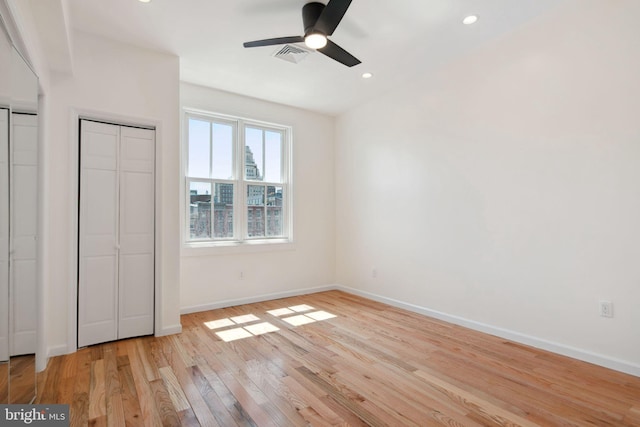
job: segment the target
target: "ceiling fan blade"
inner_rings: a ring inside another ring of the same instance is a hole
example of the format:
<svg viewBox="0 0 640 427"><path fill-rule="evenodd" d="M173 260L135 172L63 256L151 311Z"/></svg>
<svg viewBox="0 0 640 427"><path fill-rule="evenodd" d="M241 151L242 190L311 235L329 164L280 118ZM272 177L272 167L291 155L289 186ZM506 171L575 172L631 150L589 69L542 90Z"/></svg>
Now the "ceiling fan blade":
<svg viewBox="0 0 640 427"><path fill-rule="evenodd" d="M284 44L304 42L304 37L300 36L291 36L289 37L284 37L267 39L248 42L243 43L243 46L246 48L268 46Z"/></svg>
<svg viewBox="0 0 640 427"><path fill-rule="evenodd" d="M314 29L327 35L332 35L345 14L350 5L352 0L330 0L322 12L315 24Z"/></svg>
<svg viewBox="0 0 640 427"><path fill-rule="evenodd" d="M352 67L361 63L361 61L356 58L352 55L330 40L327 40L327 44L324 48L316 49L323 54L349 67Z"/></svg>

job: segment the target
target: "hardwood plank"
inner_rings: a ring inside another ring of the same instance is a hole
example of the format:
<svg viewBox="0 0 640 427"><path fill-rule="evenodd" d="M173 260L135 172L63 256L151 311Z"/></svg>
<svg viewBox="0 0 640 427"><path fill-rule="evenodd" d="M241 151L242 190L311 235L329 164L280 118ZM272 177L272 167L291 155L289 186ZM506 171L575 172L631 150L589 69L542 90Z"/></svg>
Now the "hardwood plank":
<svg viewBox="0 0 640 427"><path fill-rule="evenodd" d="M91 364L91 372L89 398L89 411L88 415L89 419L95 419L106 415L105 390L105 382L104 359L92 361Z"/></svg>
<svg viewBox="0 0 640 427"><path fill-rule="evenodd" d="M106 427L107 425L107 417L106 415L102 415L102 416L94 418L92 418L88 421L88 425L91 427Z"/></svg>
<svg viewBox="0 0 640 427"><path fill-rule="evenodd" d="M252 361L247 362L247 375L260 390L268 396L271 404L263 406L279 424L305 426L307 423L298 411L302 405L300 401L281 380L280 376L274 375L273 371L269 370L264 362Z"/></svg>
<svg viewBox="0 0 640 427"><path fill-rule="evenodd" d="M372 425L381 425L385 424L384 422L361 405L365 400L361 395L346 388L326 381L318 375L305 367L301 367L297 369L302 375L321 388L329 396L339 404L367 424Z"/></svg>
<svg viewBox="0 0 640 427"><path fill-rule="evenodd" d="M524 426L640 426L640 378L607 369L478 332L339 291L331 291L186 315L182 317L183 333L167 337L145 337L88 347L70 355L52 358L46 370L38 375L39 392L36 403L67 403L71 405L71 426L133 425L158 426L202 425L239 426L367 425ZM223 342L215 332L235 328L257 332L250 326L266 321L280 330L228 342ZM284 320L293 315L302 316L322 310L337 316L327 320L307 319L310 323L295 327ZM252 314L256 320L241 320L211 329L204 323ZM314 309L276 316L267 311L307 304Z"/></svg>
<svg viewBox="0 0 640 427"><path fill-rule="evenodd" d="M415 371L416 375L426 380L429 386L446 395L453 401L469 409L482 418L489 422L494 422L500 425L516 425L524 427L537 427L538 425L530 421L510 412L491 402L478 398L471 393L445 382L434 376L422 371Z"/></svg>
<svg viewBox="0 0 640 427"><path fill-rule="evenodd" d="M150 387L152 391L159 418L160 418L162 427L180 426L180 417L176 411L164 381L159 379L150 382Z"/></svg>
<svg viewBox="0 0 640 427"><path fill-rule="evenodd" d="M198 366L192 366L188 370L194 384L197 388L203 400L216 419L217 423L222 426L230 427L239 425L236 422L228 412L224 404Z"/></svg>
<svg viewBox="0 0 640 427"><path fill-rule="evenodd" d="M75 383L71 381L64 381L67 379L74 377L78 370L77 364L79 359L79 357L68 355L63 356L63 362L61 365L61 372L60 374L61 382L58 387L57 396L57 400L69 402L73 401L75 387Z"/></svg>
<svg viewBox="0 0 640 427"><path fill-rule="evenodd" d="M46 379L41 387L37 391L36 401L44 403L54 403L58 402L56 395L59 382L62 360L63 362L63 356L50 359L45 373L41 373L38 375L43 375Z"/></svg>
<svg viewBox="0 0 640 427"><path fill-rule="evenodd" d="M72 401L70 403L70 424L76 426L88 426L90 384L91 368L92 364L91 359L91 352L86 349L78 350L76 355L77 361L75 373L71 373L67 377L66 381L74 385Z"/></svg>
<svg viewBox="0 0 640 427"><path fill-rule="evenodd" d="M194 412L190 407L178 413L180 417L180 422L181 426L192 427L198 427L201 425L198 420Z"/></svg>
<svg viewBox="0 0 640 427"><path fill-rule="evenodd" d="M141 365L144 369L145 376L148 381L153 381L161 378L158 367L155 363L152 355L150 343L152 339L145 338L134 340L129 340L129 354L134 351L131 347L131 343L135 343L136 348L135 350L138 355L137 359L139 360Z"/></svg>
<svg viewBox="0 0 640 427"><path fill-rule="evenodd" d="M125 418L124 409L122 388L119 377L117 361L117 346L113 343L104 348L105 396L105 400L107 420L107 425L116 427L126 425Z"/></svg>
<svg viewBox="0 0 640 427"><path fill-rule="evenodd" d="M189 402L185 395L175 374L169 367L161 367L159 370L172 403L176 411L180 412L190 408Z"/></svg>
<svg viewBox="0 0 640 427"><path fill-rule="evenodd" d="M224 406L224 407L236 424L240 426L256 426L256 424L249 414L244 410L242 406L215 370L211 369L208 359L199 363L198 366L213 390Z"/></svg>
<svg viewBox="0 0 640 427"><path fill-rule="evenodd" d="M143 347L139 344L143 341L133 340L128 340L127 342L130 365L131 365L131 375L135 386L144 425L150 427L162 425L162 420L160 419L159 412L155 405L155 400L149 383L147 374L152 371L146 358L140 350L144 351Z"/></svg>
<svg viewBox="0 0 640 427"><path fill-rule="evenodd" d="M199 423L204 426L219 426L217 421L207 406L197 388L192 381L189 368L184 363L184 354L177 349L175 340L171 339L169 344L178 357L172 358L170 362L172 371L174 373L188 405L193 411Z"/></svg>
<svg viewBox="0 0 640 427"><path fill-rule="evenodd" d="M126 351L119 351L118 354L125 354L117 357L117 365L122 394L122 401L125 418L125 422L127 426L143 426L144 422L142 416L142 412L133 374L131 368L129 358L127 355Z"/></svg>
<svg viewBox="0 0 640 427"><path fill-rule="evenodd" d="M308 389L291 377L287 376L282 379L282 383L286 385L290 391L292 395L296 397L298 401L297 406L305 419L312 424L318 423L320 420L331 425L338 425L344 421L341 417L328 406L319 399L328 395L324 394L317 396Z"/></svg>

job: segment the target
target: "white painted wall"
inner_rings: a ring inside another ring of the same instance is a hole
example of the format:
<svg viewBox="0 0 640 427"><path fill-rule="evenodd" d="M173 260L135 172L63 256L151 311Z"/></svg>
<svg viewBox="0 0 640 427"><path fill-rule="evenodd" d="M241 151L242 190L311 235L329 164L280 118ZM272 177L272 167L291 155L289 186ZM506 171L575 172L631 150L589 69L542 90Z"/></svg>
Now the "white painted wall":
<svg viewBox="0 0 640 427"><path fill-rule="evenodd" d="M337 282L357 290L514 332L537 343L576 349L579 357L620 362L626 370L640 375L640 121L640 29L634 19L640 12L638 1L585 1L524 27L431 75L411 81L380 98L340 116L336 126ZM614 301L614 319L598 317L598 300Z"/></svg>
<svg viewBox="0 0 640 427"><path fill-rule="evenodd" d="M82 33L73 33L74 75L52 74L42 111L45 119L46 148L44 154L44 210L46 214L42 233L44 241L43 289L46 347L49 355L62 353L75 348L75 334L70 325L74 325L71 292L76 282L74 242L77 212L73 211L77 193L77 147L77 123L74 119L74 112L88 112L99 118L127 118L129 122L156 123L158 128L156 145L160 160L156 173L159 181L156 189L160 207L157 225L160 251L156 255L160 270L161 291L156 297L156 304L160 304L160 324L155 326L157 334L179 330L178 286L180 265L179 252L179 189L177 179L179 175L179 59L175 56L153 52L109 41Z"/></svg>
<svg viewBox="0 0 640 427"><path fill-rule="evenodd" d="M284 295L333 284L335 279L334 158L333 146L334 134L334 119L323 115L189 84L183 83L181 87L181 105L185 107L249 118L293 127L293 159L294 243L292 247L280 248L267 247L249 251L232 249L221 253L213 254L205 249L199 252L192 249L184 252L181 259L180 302L183 311L190 311L256 299L266 296ZM184 179L179 182L184 187Z"/></svg>

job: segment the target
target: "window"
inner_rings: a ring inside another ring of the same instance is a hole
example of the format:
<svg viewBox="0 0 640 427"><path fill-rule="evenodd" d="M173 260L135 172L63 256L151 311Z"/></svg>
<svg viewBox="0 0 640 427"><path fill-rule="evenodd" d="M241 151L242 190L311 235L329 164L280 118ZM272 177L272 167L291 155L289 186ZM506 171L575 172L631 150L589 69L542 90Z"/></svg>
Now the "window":
<svg viewBox="0 0 640 427"><path fill-rule="evenodd" d="M291 240L290 193L290 128L232 117L187 112L185 118L186 165L185 169L187 194L186 209L186 243L198 245L212 245L228 243L264 243Z"/></svg>

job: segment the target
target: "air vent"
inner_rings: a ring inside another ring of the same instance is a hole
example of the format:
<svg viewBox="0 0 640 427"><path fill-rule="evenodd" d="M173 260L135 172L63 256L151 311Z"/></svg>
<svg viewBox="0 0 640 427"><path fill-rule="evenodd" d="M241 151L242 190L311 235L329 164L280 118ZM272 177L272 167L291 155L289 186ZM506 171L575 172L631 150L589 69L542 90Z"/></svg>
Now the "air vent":
<svg viewBox="0 0 640 427"><path fill-rule="evenodd" d="M311 51L298 46L290 45L288 44L283 46L275 52L274 52L272 56L293 63L298 63L304 59Z"/></svg>

